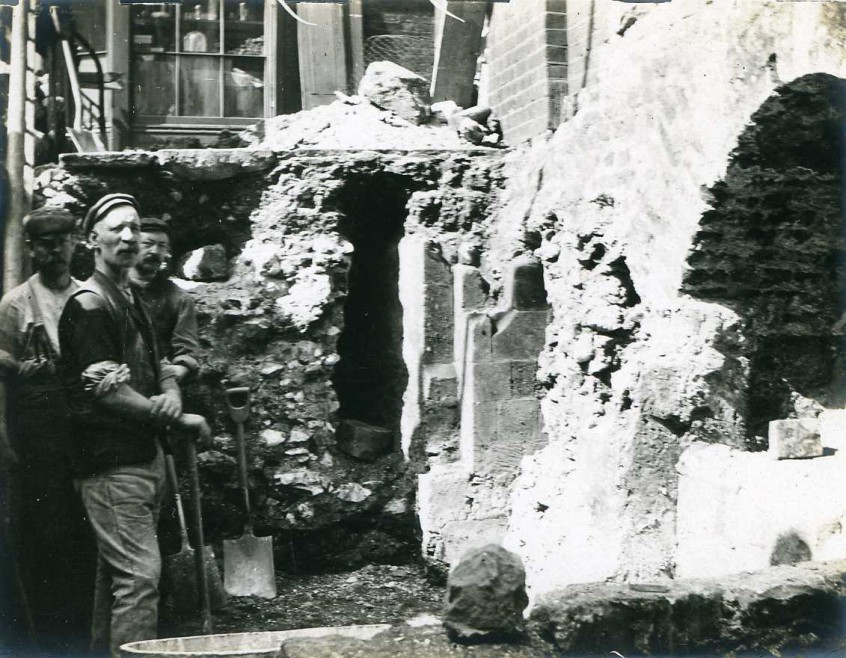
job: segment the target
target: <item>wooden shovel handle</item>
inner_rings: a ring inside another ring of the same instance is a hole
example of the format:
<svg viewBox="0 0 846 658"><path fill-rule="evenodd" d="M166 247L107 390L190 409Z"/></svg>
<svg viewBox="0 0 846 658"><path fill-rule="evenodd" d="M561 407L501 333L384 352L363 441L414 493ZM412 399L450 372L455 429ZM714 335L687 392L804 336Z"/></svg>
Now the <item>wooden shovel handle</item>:
<svg viewBox="0 0 846 658"><path fill-rule="evenodd" d="M203 634L209 634L213 633L210 598L205 563L204 535L203 531L199 479L195 444L193 438L186 442L186 448L192 503L192 513L195 530L195 567L199 598L201 609Z"/></svg>
<svg viewBox="0 0 846 658"><path fill-rule="evenodd" d="M169 483L173 491L180 529L181 544L183 550L189 545L187 529L183 506L179 489L179 484L173 456L170 454L165 454L166 473L168 478Z"/></svg>

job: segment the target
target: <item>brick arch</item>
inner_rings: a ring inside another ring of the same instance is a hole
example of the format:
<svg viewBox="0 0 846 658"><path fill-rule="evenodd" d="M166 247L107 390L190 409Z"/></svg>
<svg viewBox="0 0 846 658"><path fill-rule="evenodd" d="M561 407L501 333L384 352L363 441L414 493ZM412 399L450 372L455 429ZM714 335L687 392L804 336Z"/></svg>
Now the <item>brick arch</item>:
<svg viewBox="0 0 846 658"><path fill-rule="evenodd" d="M810 74L781 87L752 115L751 123L740 135L725 177L710 188L711 206L702 216L681 289L694 297L732 307L744 321L750 367L746 415L748 448L763 449L769 421L796 413L797 400L809 398L823 405L836 404L844 377L837 365L844 350L842 330L835 329L844 310L843 290L846 277L846 220L841 195L846 142L846 81L827 74Z"/></svg>

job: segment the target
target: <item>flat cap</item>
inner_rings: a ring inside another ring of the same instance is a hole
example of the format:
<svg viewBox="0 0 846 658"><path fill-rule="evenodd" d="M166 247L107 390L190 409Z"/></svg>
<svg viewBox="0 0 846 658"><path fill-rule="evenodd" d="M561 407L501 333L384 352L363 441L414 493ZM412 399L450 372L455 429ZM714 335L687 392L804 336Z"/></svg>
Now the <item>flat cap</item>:
<svg viewBox="0 0 846 658"><path fill-rule="evenodd" d="M141 223L141 232L161 232L170 235L170 225L164 220L157 217L142 217L140 221Z"/></svg>
<svg viewBox="0 0 846 658"><path fill-rule="evenodd" d="M98 222L104 218L109 211L117 207L125 205L131 206L140 213L140 209L136 199L132 195L121 193L112 193L104 196L95 203L91 207L86 214L82 226L83 233L87 234Z"/></svg>
<svg viewBox="0 0 846 658"><path fill-rule="evenodd" d="M72 232L75 226L75 218L70 212L62 208L46 206L32 211L23 218L22 225L27 235L31 238L57 234L66 234Z"/></svg>

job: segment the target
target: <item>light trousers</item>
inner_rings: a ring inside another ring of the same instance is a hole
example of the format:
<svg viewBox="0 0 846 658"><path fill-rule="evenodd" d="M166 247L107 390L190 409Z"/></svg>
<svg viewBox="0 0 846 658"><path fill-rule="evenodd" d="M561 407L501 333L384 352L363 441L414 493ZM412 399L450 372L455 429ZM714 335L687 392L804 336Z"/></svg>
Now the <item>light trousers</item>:
<svg viewBox="0 0 846 658"><path fill-rule="evenodd" d="M108 646L112 656L118 658L121 644L157 638L159 587L161 562L156 529L164 482L163 452L159 449L153 462L118 467L78 481L81 497L96 537L98 558L92 625L92 649L102 649Z"/></svg>

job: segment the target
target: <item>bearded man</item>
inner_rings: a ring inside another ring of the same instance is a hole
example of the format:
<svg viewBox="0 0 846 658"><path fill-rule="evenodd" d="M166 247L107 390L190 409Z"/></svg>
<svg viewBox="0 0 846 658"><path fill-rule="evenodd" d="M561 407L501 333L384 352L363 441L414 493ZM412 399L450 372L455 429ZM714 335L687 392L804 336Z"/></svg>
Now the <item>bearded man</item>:
<svg viewBox="0 0 846 658"><path fill-rule="evenodd" d="M86 633L94 558L93 544L73 483L70 462L69 416L59 371L60 349L58 334L59 317L67 300L81 284L70 276L70 265L76 244L74 215L62 209L46 207L30 212L22 221L34 273L27 281L7 293L0 302L0 442L2 458L12 470L9 510L12 559L18 571L20 605L27 607L18 618L31 617L33 629L7 629L10 635L20 635L23 630L36 636L42 648L70 652L80 648Z"/></svg>

